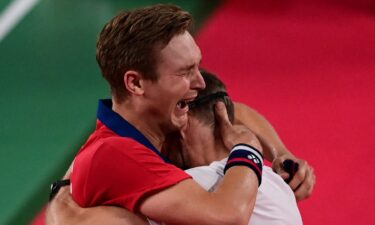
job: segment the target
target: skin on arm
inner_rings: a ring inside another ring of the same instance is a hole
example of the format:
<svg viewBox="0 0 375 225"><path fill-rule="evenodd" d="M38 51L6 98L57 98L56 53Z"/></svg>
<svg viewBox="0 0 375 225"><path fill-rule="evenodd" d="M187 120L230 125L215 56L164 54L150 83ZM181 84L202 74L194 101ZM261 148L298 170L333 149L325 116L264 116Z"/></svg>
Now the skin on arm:
<svg viewBox="0 0 375 225"><path fill-rule="evenodd" d="M225 175L223 181L219 186L215 192L207 192L199 185L191 179L183 181L173 186L147 198L141 203L140 208L141 213L155 220L164 222L168 224L198 224L202 225L209 224L234 224L239 225L248 223L251 214L254 206L258 189L258 181L254 172L249 168L242 166L234 166L229 169ZM261 151L261 147L259 142L253 133L243 126L232 126L228 118L225 106L221 101L216 106L216 113L217 117L220 122L221 133L226 146L231 149L234 144L243 143L251 145L257 148Z"/></svg>
<svg viewBox="0 0 375 225"><path fill-rule="evenodd" d="M241 103L234 103L235 109L235 119L234 124L242 124L246 126L250 129L256 134L262 145L263 149L263 153L266 159L272 162L273 160L281 155L288 155L294 158L295 157L286 147L283 143L275 130L272 126L263 116L253 109L248 106Z"/></svg>
<svg viewBox="0 0 375 225"><path fill-rule="evenodd" d="M104 224L115 225L147 225L149 224L145 218L138 215L132 213L126 209L112 206L101 206L90 208L82 208L76 204L72 198L69 190L70 186L66 186L61 188L54 198L49 204L47 208L46 215L46 225L67 225L71 224L80 225L100 225ZM63 179L69 179L71 172L71 166L65 175Z"/></svg>
<svg viewBox="0 0 375 225"><path fill-rule="evenodd" d="M275 172L279 174L283 179L287 179L289 175L283 168L283 162L287 159L291 159L299 164L299 168L297 172L289 183L289 185L293 190L297 200L301 200L305 199L311 195L316 181L314 170L307 162L294 156L286 147L283 143L275 130L269 122L261 115L253 109L241 103L235 103L235 124L243 124L254 132L260 141L263 148L265 158L270 161Z"/></svg>

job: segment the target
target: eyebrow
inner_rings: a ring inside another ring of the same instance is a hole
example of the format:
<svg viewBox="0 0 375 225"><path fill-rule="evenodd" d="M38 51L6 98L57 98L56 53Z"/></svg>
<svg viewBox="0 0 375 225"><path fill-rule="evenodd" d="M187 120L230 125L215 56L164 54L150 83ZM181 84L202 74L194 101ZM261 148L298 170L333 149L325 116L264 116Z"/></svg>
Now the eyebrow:
<svg viewBox="0 0 375 225"><path fill-rule="evenodd" d="M191 64L193 65L189 65L181 68L179 71L188 71L194 68L195 66L195 64Z"/></svg>
<svg viewBox="0 0 375 225"><path fill-rule="evenodd" d="M182 71L188 71L194 68L196 65L195 63L188 65L179 69L180 73ZM199 64L200 65L202 61L202 56L199 61L198 66L199 68Z"/></svg>

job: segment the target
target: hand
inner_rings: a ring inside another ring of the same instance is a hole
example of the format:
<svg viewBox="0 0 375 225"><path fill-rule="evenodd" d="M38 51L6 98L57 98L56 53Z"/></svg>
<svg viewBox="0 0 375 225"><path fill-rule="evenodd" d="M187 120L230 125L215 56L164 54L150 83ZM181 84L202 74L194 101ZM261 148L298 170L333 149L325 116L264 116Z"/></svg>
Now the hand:
<svg viewBox="0 0 375 225"><path fill-rule="evenodd" d="M272 163L272 167L274 171L278 174L285 180L289 179L289 174L285 170L283 166L283 162L288 159L293 161L299 164L299 168L292 178L288 184L294 192L295 196L297 200L302 200L307 198L311 195L316 182L316 177L314 173L314 170L305 160L299 159L289 154L285 154L275 158Z"/></svg>
<svg viewBox="0 0 375 225"><path fill-rule="evenodd" d="M220 127L220 131L224 145L229 149L232 149L234 145L241 143L250 145L262 152L262 148L260 143L258 139L253 132L250 131L246 126L242 125L232 125L229 120L227 112L224 103L219 101L215 106L215 117Z"/></svg>

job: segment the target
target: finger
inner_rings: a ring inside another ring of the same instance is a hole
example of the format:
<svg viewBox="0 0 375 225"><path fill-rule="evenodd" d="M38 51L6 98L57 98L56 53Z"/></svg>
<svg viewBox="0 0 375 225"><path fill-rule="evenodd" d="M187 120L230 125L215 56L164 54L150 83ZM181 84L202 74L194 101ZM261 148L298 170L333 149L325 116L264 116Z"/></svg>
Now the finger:
<svg viewBox="0 0 375 225"><path fill-rule="evenodd" d="M284 170L283 169L283 162L288 159L289 159L289 158L282 155L283 156L277 156L274 158L272 162L272 166L275 172L279 171L279 170L283 171L281 170L286 171ZM277 151L275 148L273 151Z"/></svg>
<svg viewBox="0 0 375 225"><path fill-rule="evenodd" d="M308 170L306 174L305 180L303 180L303 181L299 187L295 190L295 196L298 201L301 200L308 198L312 193L314 187L315 181L315 175L311 172Z"/></svg>
<svg viewBox="0 0 375 225"><path fill-rule="evenodd" d="M309 167L308 174L303 182L303 184L304 186L301 185L302 188L301 191L299 189L301 188L297 188L295 195L297 200L302 200L307 198L310 197L314 189L316 182L316 176L315 176L313 168Z"/></svg>
<svg viewBox="0 0 375 225"><path fill-rule="evenodd" d="M229 120L226 108L223 102L220 101L215 104L215 119L219 126L220 133L224 144L228 149L231 149L235 143L232 139L234 130Z"/></svg>
<svg viewBox="0 0 375 225"><path fill-rule="evenodd" d="M279 159L281 158L275 158L272 163L272 167L273 171L279 174L279 173L283 171L282 166L282 160Z"/></svg>
<svg viewBox="0 0 375 225"><path fill-rule="evenodd" d="M273 171L278 174L278 175L282 177L283 180L285 180L289 179L290 175L289 174L283 167L283 161L285 161L281 158L277 158L273 161L272 165Z"/></svg>
<svg viewBox="0 0 375 225"><path fill-rule="evenodd" d="M281 178L285 181L289 179L290 175L286 172L282 170L281 171L276 173L280 176L281 176Z"/></svg>
<svg viewBox="0 0 375 225"><path fill-rule="evenodd" d="M218 101L215 105L215 117L216 119L219 123L221 128L229 126L231 126L231 123L228 117L228 114L224 103L220 101Z"/></svg>
<svg viewBox="0 0 375 225"><path fill-rule="evenodd" d="M291 181L290 180L289 185L294 192L302 183L305 179L307 171L306 165L305 167L304 165L303 167L304 163L295 174Z"/></svg>
<svg viewBox="0 0 375 225"><path fill-rule="evenodd" d="M272 168L274 172L281 176L284 180L288 178L289 176L289 175L284 169L283 171L282 164L281 162L277 162L276 159L272 164Z"/></svg>

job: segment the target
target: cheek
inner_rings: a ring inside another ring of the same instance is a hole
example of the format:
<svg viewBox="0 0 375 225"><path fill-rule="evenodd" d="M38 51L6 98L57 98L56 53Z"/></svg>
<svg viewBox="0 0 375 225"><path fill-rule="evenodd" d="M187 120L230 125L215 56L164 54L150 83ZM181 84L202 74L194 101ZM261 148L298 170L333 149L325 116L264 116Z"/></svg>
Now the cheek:
<svg viewBox="0 0 375 225"><path fill-rule="evenodd" d="M177 79L175 79L167 85L165 87L165 94L169 96L170 98L174 98L179 99L183 97L189 89L190 87L190 83L187 79L181 78Z"/></svg>
<svg viewBox="0 0 375 225"><path fill-rule="evenodd" d="M180 99L184 97L189 90L190 86L190 81L187 79L183 77L175 77L174 79L164 80L164 81L158 90L155 90L152 94L154 99L158 101L160 105L161 104L166 106L172 104L176 104Z"/></svg>
<svg viewBox="0 0 375 225"><path fill-rule="evenodd" d="M190 80L189 80L184 77L179 77L181 78L174 80L176 81L172 83L171 86L173 88L173 92L177 93L179 92L183 94L189 90L190 86Z"/></svg>

